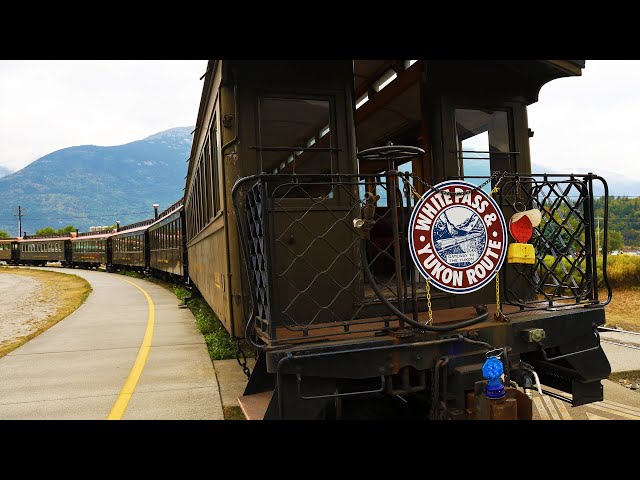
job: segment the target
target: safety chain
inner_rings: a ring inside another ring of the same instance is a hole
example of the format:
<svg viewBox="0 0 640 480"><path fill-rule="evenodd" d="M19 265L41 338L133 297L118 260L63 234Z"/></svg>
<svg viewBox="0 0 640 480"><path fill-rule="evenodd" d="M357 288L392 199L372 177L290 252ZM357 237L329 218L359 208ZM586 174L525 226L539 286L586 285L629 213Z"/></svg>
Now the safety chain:
<svg viewBox="0 0 640 480"><path fill-rule="evenodd" d="M496 288L495 286L496 298L496 311L494 315L496 320L508 321L507 317L503 313L501 309L500 294L500 271L497 271L495 277L495 282ZM493 195L499 193L500 189L498 188L498 184L501 178L496 185L492 190L490 194Z"/></svg>
<svg viewBox="0 0 640 480"><path fill-rule="evenodd" d="M236 361L237 359L238 363L242 368L245 375L250 379L251 374L250 370L247 365L247 359L245 354L241 347L241 339L237 337ZM239 358L242 357L242 361L241 358Z"/></svg>
<svg viewBox="0 0 640 480"><path fill-rule="evenodd" d="M432 190L436 192L441 194L455 197L467 195L468 194L480 190L490 183L493 179L497 178L497 181L494 190L496 189L502 180L509 172L504 172L494 171L491 175L486 181L479 185L469 190L464 191L460 192L452 192L447 190L443 190L431 185L420 178L420 177L413 173L407 175L421 183L425 188L427 190ZM409 184L414 192L415 192L413 185Z"/></svg>
<svg viewBox="0 0 640 480"><path fill-rule="evenodd" d="M430 286L429 278L425 276L426 286L426 291L428 311L428 316L429 318L427 324L430 325L433 323L433 315L431 299ZM420 200L420 196L412 184L408 182L405 182L406 187L408 185L416 199L416 202Z"/></svg>
<svg viewBox="0 0 640 480"><path fill-rule="evenodd" d="M427 324L430 325L433 323L433 315L431 299L430 287L430 283L428 278L425 278L426 284L427 303L428 307L428 316L429 318Z"/></svg>

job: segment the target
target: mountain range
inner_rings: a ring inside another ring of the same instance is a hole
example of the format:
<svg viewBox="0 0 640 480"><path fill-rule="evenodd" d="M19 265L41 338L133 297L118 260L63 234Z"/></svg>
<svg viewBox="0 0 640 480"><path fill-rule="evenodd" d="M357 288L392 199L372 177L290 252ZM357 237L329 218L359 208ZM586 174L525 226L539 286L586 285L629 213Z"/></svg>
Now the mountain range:
<svg viewBox="0 0 640 480"><path fill-rule="evenodd" d="M640 196L640 179L636 179L632 177L623 175L604 169L595 170L591 168L553 167L542 165L532 161L532 174L585 174L592 170L594 174L598 175L604 178L608 184L610 196ZM471 152L465 153L471 158L478 157L477 161L472 160L465 164L465 174L470 177L477 176L487 176L489 172L486 159L486 155L479 154L475 155ZM594 181L594 194L601 197L604 193L604 188L602 183L598 181Z"/></svg>
<svg viewBox="0 0 640 480"><path fill-rule="evenodd" d="M22 230L32 235L37 229L48 226L58 229L70 224L85 232L90 226L111 225L118 221L123 225L153 217L153 203L158 203L160 212L182 197L192 139L190 133L194 127L179 127L157 133L144 139L117 146L104 146L87 145L70 147L53 152L40 158L17 172L0 178L0 229L14 236L17 232L17 207L21 205L23 214Z"/></svg>
<svg viewBox="0 0 640 480"><path fill-rule="evenodd" d="M0 165L0 178L4 177L13 173L13 171L7 168Z"/></svg>

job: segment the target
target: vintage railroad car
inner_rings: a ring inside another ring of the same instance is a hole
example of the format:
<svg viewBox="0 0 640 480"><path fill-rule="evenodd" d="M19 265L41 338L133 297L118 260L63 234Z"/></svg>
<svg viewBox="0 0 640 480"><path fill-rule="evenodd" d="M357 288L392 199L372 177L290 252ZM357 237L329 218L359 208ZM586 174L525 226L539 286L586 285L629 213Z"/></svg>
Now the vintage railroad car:
<svg viewBox="0 0 640 480"><path fill-rule="evenodd" d="M109 270L115 269L118 270L126 268L137 271L145 271L149 269L149 244L148 229L155 219L148 219L121 228L111 236L112 258Z"/></svg>
<svg viewBox="0 0 640 480"><path fill-rule="evenodd" d="M103 265L108 265L111 257L111 244L110 240L114 233L111 229L101 231L77 233L74 237L70 239L71 249L71 266L75 267L96 269Z"/></svg>
<svg viewBox="0 0 640 480"><path fill-rule="evenodd" d="M149 265L152 272L157 275L178 278L187 278L188 274L185 240L185 224L183 200L181 199L159 215L159 219L148 227L149 249Z"/></svg>
<svg viewBox="0 0 640 480"><path fill-rule="evenodd" d="M42 236L25 236L19 239L17 243L19 249L17 264L22 265L45 266L47 262L61 262L62 266L68 266L70 263L70 234L54 234Z"/></svg>
<svg viewBox="0 0 640 480"><path fill-rule="evenodd" d="M530 418L533 383L575 406L603 399L601 380L611 371L595 328L604 323L604 307L610 300L605 261L601 275L596 266L593 194L595 183L601 182L607 195L606 181L594 174L552 175L531 173L527 110L544 84L557 78L581 76L584 60L476 61L380 60L352 61L249 61L213 60L208 63L189 162L184 201L190 278L233 337L244 337L260 352L241 403L250 418L334 418L404 416L415 418ZM509 255L513 263L506 262L507 222L515 212L539 211L541 220L531 227L533 254ZM422 263L415 243L426 241L415 225L429 231L436 207L450 208L451 219L438 213L432 237L437 252ZM478 223L473 215L486 207L495 211ZM486 275L487 279L459 294L463 286ZM600 283L608 289L607 299L597 297ZM489 266L500 267L497 276L487 275Z"/></svg>
<svg viewBox="0 0 640 480"><path fill-rule="evenodd" d="M4 238L0 239L0 261L3 261L10 265L16 264L19 259L19 255L18 238Z"/></svg>

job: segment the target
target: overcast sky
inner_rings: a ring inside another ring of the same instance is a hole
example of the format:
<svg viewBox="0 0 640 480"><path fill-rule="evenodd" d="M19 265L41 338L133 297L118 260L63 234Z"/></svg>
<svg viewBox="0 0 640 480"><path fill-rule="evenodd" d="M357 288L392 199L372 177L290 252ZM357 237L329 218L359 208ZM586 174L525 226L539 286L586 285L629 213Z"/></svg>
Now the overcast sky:
<svg viewBox="0 0 640 480"><path fill-rule="evenodd" d="M528 108L529 126L536 134L530 140L532 160L538 164L575 169L575 173L586 173L588 168L595 173L609 171L640 178L640 154L637 128L640 109L640 61L587 60L581 77L571 77L554 80L542 87L538 102Z"/></svg>
<svg viewBox="0 0 640 480"><path fill-rule="evenodd" d="M46 154L59 149L77 145L90 144L103 146L118 145L137 140L169 128L195 125L203 82L199 80L206 69L207 61L127 61L0 61L0 165L16 170Z"/></svg>
<svg viewBox="0 0 640 480"><path fill-rule="evenodd" d="M117 145L140 139L165 129L195 124L202 86L200 78L206 68L206 61L0 61L0 164L15 170L46 154L61 148L82 144ZM588 61L581 78L566 78L553 81L543 87L538 102L529 107L529 124L536 134L531 140L532 161L542 165L571 168L580 173L591 170L597 173L605 170L640 177L640 164L637 160L638 146L635 118L640 109L640 61Z"/></svg>

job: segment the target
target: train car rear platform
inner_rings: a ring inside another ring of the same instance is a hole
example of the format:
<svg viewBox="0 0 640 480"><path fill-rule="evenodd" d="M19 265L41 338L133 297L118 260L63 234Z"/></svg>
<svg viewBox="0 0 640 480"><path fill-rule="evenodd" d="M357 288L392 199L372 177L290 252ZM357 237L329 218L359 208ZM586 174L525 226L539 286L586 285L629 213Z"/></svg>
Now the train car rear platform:
<svg viewBox="0 0 640 480"><path fill-rule="evenodd" d="M169 291L148 281L100 272L54 268L58 272L73 273L86 279L94 289L85 303L65 319L37 337L0 359L0 419L224 419L218 382L202 335L196 328L193 317L189 311L178 307L179 300Z"/></svg>

